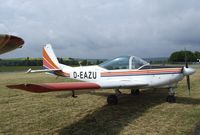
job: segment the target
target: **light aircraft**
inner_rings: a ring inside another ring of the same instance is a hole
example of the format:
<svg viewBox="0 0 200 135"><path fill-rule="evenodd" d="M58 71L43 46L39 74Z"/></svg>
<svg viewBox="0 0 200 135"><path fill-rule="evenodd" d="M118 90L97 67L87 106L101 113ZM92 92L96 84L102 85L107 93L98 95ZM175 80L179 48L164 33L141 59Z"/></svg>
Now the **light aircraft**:
<svg viewBox="0 0 200 135"><path fill-rule="evenodd" d="M21 48L24 43L24 40L19 37L11 35L4 34L0 34L0 54L2 54L13 50L19 48Z"/></svg>
<svg viewBox="0 0 200 135"><path fill-rule="evenodd" d="M41 70L32 70L30 69L26 72L30 73L49 72L58 76L62 76L78 80L83 82L50 83L32 84L26 84L10 85L6 87L14 89L20 89L36 93L58 91L72 91L72 96L75 97L74 90L97 89L115 89L116 93L108 96L107 101L108 104L118 104L118 96L122 92L118 90L123 88L130 89L132 94L139 94L139 89L160 88L164 87L169 89L169 94L167 97L167 102L176 102L175 93L174 89L179 81L181 81L186 75L187 77L188 88L190 91L190 84L189 75L191 75L196 71L192 68L189 68L187 62L185 67L156 66L152 66L147 62L135 56L124 56L115 58L111 60L106 61L99 65L89 66L72 67L59 63L54 53L50 44L47 44L43 49L43 65L45 69Z"/></svg>

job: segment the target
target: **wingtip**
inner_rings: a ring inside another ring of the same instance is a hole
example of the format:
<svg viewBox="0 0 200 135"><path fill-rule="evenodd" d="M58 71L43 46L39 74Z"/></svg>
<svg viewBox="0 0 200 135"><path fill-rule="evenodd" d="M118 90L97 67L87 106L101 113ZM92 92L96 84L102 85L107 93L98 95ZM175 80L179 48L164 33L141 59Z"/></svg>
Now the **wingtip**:
<svg viewBox="0 0 200 135"><path fill-rule="evenodd" d="M33 84L19 84L15 85L8 85L5 87L12 89L17 89L26 91L36 93L49 92L49 89L45 87L39 85Z"/></svg>

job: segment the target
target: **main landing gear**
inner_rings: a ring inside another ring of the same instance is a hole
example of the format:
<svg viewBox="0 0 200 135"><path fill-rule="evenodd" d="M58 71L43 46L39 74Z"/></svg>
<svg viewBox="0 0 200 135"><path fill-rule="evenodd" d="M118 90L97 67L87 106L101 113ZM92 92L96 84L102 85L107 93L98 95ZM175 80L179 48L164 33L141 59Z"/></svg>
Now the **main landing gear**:
<svg viewBox="0 0 200 135"><path fill-rule="evenodd" d="M131 95L136 95L136 96L140 95L140 90L138 89L131 89Z"/></svg>
<svg viewBox="0 0 200 135"><path fill-rule="evenodd" d="M119 89L115 89L115 94L109 95L107 98L107 103L110 105L114 105L118 104L118 97L122 94L120 90L119 92Z"/></svg>
<svg viewBox="0 0 200 135"><path fill-rule="evenodd" d="M117 90L116 88L115 93L115 94L110 95L107 97L107 101L108 105L114 105L118 104L118 98L121 94L121 93L118 88ZM166 99L167 102L171 103L175 103L176 101L175 92L174 88L170 87L172 88L169 88L169 90L168 94L169 94ZM139 89L131 89L131 95L140 95L140 93Z"/></svg>
<svg viewBox="0 0 200 135"><path fill-rule="evenodd" d="M108 105L114 105L118 104L118 98L122 93L118 90L120 89L116 89L115 92L115 94L110 95L107 97L107 101ZM140 93L139 89L131 89L131 95L140 95Z"/></svg>
<svg viewBox="0 0 200 135"><path fill-rule="evenodd" d="M175 103L176 101L175 92L173 88L169 88L169 90L168 94L169 94L166 99L167 102L171 103Z"/></svg>

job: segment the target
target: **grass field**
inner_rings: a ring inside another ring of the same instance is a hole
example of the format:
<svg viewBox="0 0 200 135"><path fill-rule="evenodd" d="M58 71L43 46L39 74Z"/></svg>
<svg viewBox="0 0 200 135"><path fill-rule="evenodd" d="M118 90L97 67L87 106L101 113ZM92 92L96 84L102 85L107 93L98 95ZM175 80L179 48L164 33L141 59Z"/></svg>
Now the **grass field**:
<svg viewBox="0 0 200 135"><path fill-rule="evenodd" d="M42 66L0 66L0 72L10 72L23 71L24 72L31 68L31 69L35 70L38 69L42 69Z"/></svg>
<svg viewBox="0 0 200 135"><path fill-rule="evenodd" d="M44 74L7 73L0 73L0 134L64 134L69 135L74 134L79 135L90 134L105 135L103 134L116 135L138 135L183 135L194 134L194 130L197 124L200 120L200 70L198 70L196 74L191 77L192 91L189 97L186 87L185 80L179 83L177 90L177 103L171 104L164 102L167 95L167 90L143 90L141 95L137 97L128 95L129 91L124 90L124 95L119 100L119 104L115 106L108 106L106 102L106 98L112 91L112 90L78 93L78 98L72 98L70 92L59 92L40 94L36 94L18 90L11 90L5 87L10 84L27 83L52 82L71 81L63 78L56 78L56 77Z"/></svg>

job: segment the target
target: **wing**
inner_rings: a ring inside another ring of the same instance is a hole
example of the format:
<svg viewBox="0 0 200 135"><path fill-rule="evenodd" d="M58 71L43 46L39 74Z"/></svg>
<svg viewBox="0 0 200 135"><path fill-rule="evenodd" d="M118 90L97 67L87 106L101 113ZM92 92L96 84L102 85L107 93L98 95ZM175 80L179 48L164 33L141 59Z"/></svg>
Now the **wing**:
<svg viewBox="0 0 200 135"><path fill-rule="evenodd" d="M78 90L93 89L97 89L101 88L98 84L94 83L84 82L71 82L69 83L50 83L34 84L25 84L13 85L9 85L6 87L13 89L19 89L32 92L39 93L46 92L61 91L65 91Z"/></svg>
<svg viewBox="0 0 200 135"><path fill-rule="evenodd" d="M17 48L21 48L24 43L24 40L18 37L10 35L0 35L0 54L2 54L13 50Z"/></svg>
<svg viewBox="0 0 200 135"><path fill-rule="evenodd" d="M101 85L103 88L126 88L124 89L128 88L126 89L133 88L138 89L148 87L149 85L149 84L140 79L141 80L131 79L119 79L109 78L111 79L107 79L106 82Z"/></svg>

